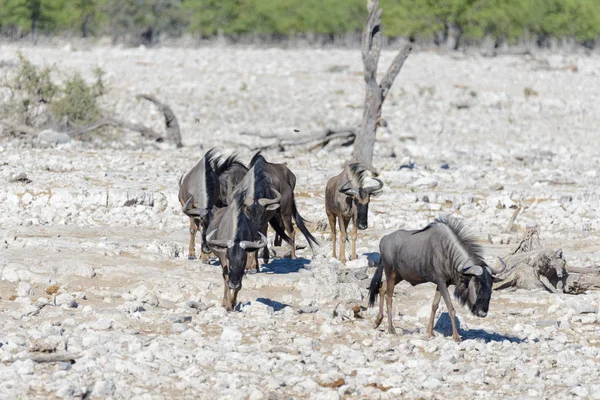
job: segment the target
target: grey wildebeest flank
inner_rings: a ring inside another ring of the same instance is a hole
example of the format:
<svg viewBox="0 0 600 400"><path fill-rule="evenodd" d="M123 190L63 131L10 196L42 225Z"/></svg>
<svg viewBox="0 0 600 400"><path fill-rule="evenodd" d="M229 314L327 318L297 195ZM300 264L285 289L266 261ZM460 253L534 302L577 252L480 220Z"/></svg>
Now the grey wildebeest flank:
<svg viewBox="0 0 600 400"><path fill-rule="evenodd" d="M241 190L236 192L227 207L217 210L208 228L207 242L219 259L222 268L224 283L224 291L222 305L229 311L233 310L237 301L237 295L242 286L242 279L246 269L248 254L266 246L267 238L258 231L259 241L253 241L254 231L250 220L244 211L243 204L246 198L246 190Z"/></svg>
<svg viewBox="0 0 600 400"><path fill-rule="evenodd" d="M315 244L318 245L316 240L306 227L305 221L301 216L298 211L294 196L294 192L296 184L296 176L286 165L282 164L270 163L259 152L255 154L250 163L251 168L258 166L268 175L274 187L281 195L280 207L275 214L271 222L274 229L278 225L284 227L287 236L283 235L279 232L275 232L279 238L276 237L275 245L280 244L280 238L286 239L291 247L291 258L295 260L296 256L295 233L292 218L301 232L305 237L309 246L313 249ZM285 238L289 235L289 241Z"/></svg>
<svg viewBox="0 0 600 400"><path fill-rule="evenodd" d="M502 271L492 271L482 258L482 249L467 232L462 222L451 217L441 217L420 230L399 230L383 237L380 242L381 259L369 288L369 306L373 306L378 294L381 295L378 314L373 327L378 328L383 318L383 296L386 295L389 333L395 333L392 321L392 299L395 285L404 279L413 286L430 281L437 285L427 330L429 335L433 336L433 323L441 296L444 298L452 324L453 339L458 342L460 338L455 323L455 312L448 289L449 284L455 286L454 294L461 304L466 304L474 315L484 318L487 314L492 292L493 275ZM385 270L386 282L382 288L381 282Z"/></svg>
<svg viewBox="0 0 600 400"><path fill-rule="evenodd" d="M219 178L215 168L220 158L216 154L216 149L210 149L201 160L180 179L179 184L179 193L178 197L181 204L183 212L190 218L190 237L189 244L188 259L195 259L195 239L197 231L201 228L202 244L202 252L207 254L211 251L206 244L206 230L211 220L214 213L214 207L219 205L220 188L219 183Z"/></svg>
<svg viewBox="0 0 600 400"><path fill-rule="evenodd" d="M368 209L371 196L379 196L383 187L383 182L376 178L372 178L379 183L375 186L364 187L366 168L358 163L346 165L341 173L329 179L326 186L325 201L325 207L331 229L332 247L332 256L336 258L336 219L339 219L340 241L339 260L346 263L345 247L348 225L351 220L353 226L350 237L352 244L350 260L356 259L356 249L357 229L363 230L368 227Z"/></svg>

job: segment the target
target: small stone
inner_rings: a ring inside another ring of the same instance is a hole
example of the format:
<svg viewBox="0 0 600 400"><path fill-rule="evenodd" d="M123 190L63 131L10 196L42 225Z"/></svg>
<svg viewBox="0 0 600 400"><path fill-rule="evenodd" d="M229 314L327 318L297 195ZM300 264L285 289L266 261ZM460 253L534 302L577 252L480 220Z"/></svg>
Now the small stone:
<svg viewBox="0 0 600 400"><path fill-rule="evenodd" d="M92 391L92 396L95 396L103 398L109 397L113 395L116 389L115 385L112 381L108 380L95 381Z"/></svg>
<svg viewBox="0 0 600 400"><path fill-rule="evenodd" d="M75 299L72 295L68 294L61 294L55 297L55 304L58 306L64 306L70 308L76 308L77 304Z"/></svg>
<svg viewBox="0 0 600 400"><path fill-rule="evenodd" d="M113 326L113 321L103 318L101 318L97 320L91 325L92 329L97 330L110 330Z"/></svg>
<svg viewBox="0 0 600 400"><path fill-rule="evenodd" d="M127 313L132 313L145 311L145 309L142 303L138 301L127 301L118 307L118 308L123 311Z"/></svg>
<svg viewBox="0 0 600 400"><path fill-rule="evenodd" d="M170 322L175 324L179 324L192 321L192 316L167 316L167 318Z"/></svg>
<svg viewBox="0 0 600 400"><path fill-rule="evenodd" d="M490 190L495 191L500 191L504 190L504 185L500 183L495 183L490 186Z"/></svg>
<svg viewBox="0 0 600 400"><path fill-rule="evenodd" d="M584 386L579 385L570 389L569 393L570 393L578 397L583 397L581 398L587 397L589 392L588 391Z"/></svg>
<svg viewBox="0 0 600 400"><path fill-rule="evenodd" d="M30 284L22 281L21 283L20 281L17 290L17 292L18 296L23 297L27 297L31 295L32 293L32 289Z"/></svg>
<svg viewBox="0 0 600 400"><path fill-rule="evenodd" d="M35 364L32 360L28 359L29 360L20 360L16 361L13 363L13 367L17 370L18 374L23 375L30 375L34 374L35 368Z"/></svg>
<svg viewBox="0 0 600 400"><path fill-rule="evenodd" d="M222 341L226 341L236 343L241 343L242 341L243 336L241 332L235 327L228 326L224 326L223 329L220 339Z"/></svg>
<svg viewBox="0 0 600 400"><path fill-rule="evenodd" d="M24 172L23 172L12 175L9 179L9 182L14 183L18 182L27 184L32 182L27 176Z"/></svg>

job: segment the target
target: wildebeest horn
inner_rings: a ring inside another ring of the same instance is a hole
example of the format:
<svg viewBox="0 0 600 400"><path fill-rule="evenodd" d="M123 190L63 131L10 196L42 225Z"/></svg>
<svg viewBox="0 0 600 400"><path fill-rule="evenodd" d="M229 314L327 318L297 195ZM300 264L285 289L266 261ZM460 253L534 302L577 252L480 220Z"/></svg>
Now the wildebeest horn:
<svg viewBox="0 0 600 400"><path fill-rule="evenodd" d="M234 242L231 240L213 240L212 237L216 232L216 229L212 231L206 236L206 240L209 245L217 247L226 248L230 248L232 247Z"/></svg>
<svg viewBox="0 0 600 400"><path fill-rule="evenodd" d="M358 189L356 188L350 187L346 188L347 185L351 183L351 181L349 181L340 187L339 192L343 194L348 195L355 196L359 194Z"/></svg>
<svg viewBox="0 0 600 400"><path fill-rule="evenodd" d="M463 274L468 275L474 275L479 276L483 274L483 269L481 266L477 265L473 265L473 266L466 267L459 271Z"/></svg>
<svg viewBox="0 0 600 400"><path fill-rule="evenodd" d="M383 181L377 178L371 178L378 182L378 185L376 186L372 186L364 188L367 193L372 193L378 191L382 189L384 185Z"/></svg>
<svg viewBox="0 0 600 400"><path fill-rule="evenodd" d="M504 260L500 257L498 257L499 260L501 264L501 268L495 269L494 269L490 267L491 273L492 275L496 275L500 274L506 270L507 266L507 265Z"/></svg>
<svg viewBox="0 0 600 400"><path fill-rule="evenodd" d="M186 202L183 207L183 211L186 215L194 217L199 217L204 218L208 214L208 210L204 209L196 208L187 209L190 204L192 200L193 196L190 196L190 197Z"/></svg>
<svg viewBox="0 0 600 400"><path fill-rule="evenodd" d="M261 238L258 242L250 241L241 241L239 246L243 249L257 249L265 247L267 244L267 238L260 232L258 232Z"/></svg>
<svg viewBox="0 0 600 400"><path fill-rule="evenodd" d="M273 204L279 203L281 199L281 195L277 190L273 189L272 188L272 192L275 193L275 197L274 199L262 198L258 200L258 203L263 206L267 206Z"/></svg>

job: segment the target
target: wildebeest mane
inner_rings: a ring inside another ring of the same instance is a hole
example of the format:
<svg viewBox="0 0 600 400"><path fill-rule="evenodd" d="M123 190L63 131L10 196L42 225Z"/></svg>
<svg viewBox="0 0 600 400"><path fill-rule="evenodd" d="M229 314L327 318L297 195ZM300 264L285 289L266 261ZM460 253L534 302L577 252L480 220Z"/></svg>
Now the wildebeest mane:
<svg viewBox="0 0 600 400"><path fill-rule="evenodd" d="M219 163L221 159L221 156L217 154L217 151L214 147L205 153L204 160L204 170L206 189L207 193L210 194L214 193L214 189L218 184L218 177L215 173L216 167Z"/></svg>
<svg viewBox="0 0 600 400"><path fill-rule="evenodd" d="M265 169L265 165L266 161L261 155L260 158L254 159L251 162L251 169L254 175L254 200L263 197L269 197L273 196L272 192L273 184L268 174Z"/></svg>
<svg viewBox="0 0 600 400"><path fill-rule="evenodd" d="M358 163L352 163L348 165L349 173L350 171L351 178L358 186L359 187L363 187L364 180L365 178L365 174L367 170L362 164Z"/></svg>
<svg viewBox="0 0 600 400"><path fill-rule="evenodd" d="M225 159L217 165L215 167L215 171L219 176L221 175L235 165L238 165L244 168L246 168L241 161L239 161L237 153L225 158Z"/></svg>
<svg viewBox="0 0 600 400"><path fill-rule="evenodd" d="M266 161L264 157L262 156L261 151L258 151L252 158L249 164L249 168L251 168L260 160Z"/></svg>
<svg viewBox="0 0 600 400"><path fill-rule="evenodd" d="M459 243L475 263L477 265L485 266L486 264L483 258L483 250L481 246L477 244L477 240L473 234L467 229L462 221L458 219L450 217L449 215L443 215L435 219L434 223L445 224L454 234Z"/></svg>

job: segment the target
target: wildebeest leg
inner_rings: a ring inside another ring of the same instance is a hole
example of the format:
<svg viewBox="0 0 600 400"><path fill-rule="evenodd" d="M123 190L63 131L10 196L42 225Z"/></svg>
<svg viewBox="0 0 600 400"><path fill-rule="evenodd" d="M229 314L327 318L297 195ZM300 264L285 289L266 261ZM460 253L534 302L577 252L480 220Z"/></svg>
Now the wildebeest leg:
<svg viewBox="0 0 600 400"><path fill-rule="evenodd" d="M453 334L452 335L454 341L458 342L462 341L461 340L456 327L455 316L455 310L451 301L451 298L447 287L445 283L440 283L442 284L438 284L437 289L441 294L448 310L448 313L451 319L452 329Z"/></svg>
<svg viewBox="0 0 600 400"><path fill-rule="evenodd" d="M345 243L347 239L347 231L346 233L347 225L347 221L350 221L341 215L338 219L339 221L340 238L339 255L340 255L339 260L344 263L346 262L345 247Z"/></svg>
<svg viewBox="0 0 600 400"><path fill-rule="evenodd" d="M356 219L356 215L353 215L352 220L352 229L350 237L351 243L351 253L350 260L352 260L357 259L356 250L357 229Z"/></svg>
<svg viewBox="0 0 600 400"><path fill-rule="evenodd" d="M195 239L196 233L198 229L198 226L194 218L190 218L190 237L189 244L188 259L191 260L196 259L195 250Z"/></svg>
<svg viewBox="0 0 600 400"><path fill-rule="evenodd" d="M392 334L396 333L392 323L393 316L392 309L392 304L394 288L396 283L396 272L395 268L390 268L391 270L389 274L386 266L386 298L388 318L388 333Z"/></svg>
<svg viewBox="0 0 600 400"><path fill-rule="evenodd" d="M267 265L268 264L270 256L268 246L265 246L262 250L263 265ZM262 232L265 236L266 238L268 227L268 223L266 223ZM256 269L258 273L259 272L259 268L258 259L257 261ZM276 233L275 239L277 239L278 235ZM279 237L280 241L281 243L281 237L280 239Z"/></svg>
<svg viewBox="0 0 600 400"><path fill-rule="evenodd" d="M337 241L336 232L336 215L328 212L327 214L331 230L332 250L332 257L336 259L336 239Z"/></svg>
<svg viewBox="0 0 600 400"><path fill-rule="evenodd" d="M274 245L275 246L281 246L282 244L282 237L281 237L276 233L275 232ZM280 215L279 214L275 214L274 218L276 219L279 226L283 226Z"/></svg>
<svg viewBox="0 0 600 400"><path fill-rule="evenodd" d="M429 336L432 337L434 336L433 325L434 325L434 321L437 310L438 309L441 296L440 292L436 286L436 288L434 298L432 305L431 313L427 329Z"/></svg>
<svg viewBox="0 0 600 400"><path fill-rule="evenodd" d="M378 328L381 323L383 319L384 295L385 297L387 284L385 281L381 286L379 292L380 301L379 302L379 311L374 323L374 328Z"/></svg>
<svg viewBox="0 0 600 400"><path fill-rule="evenodd" d="M286 215L283 219L284 228L288 233L289 238L290 236L291 254L291 259L296 259L296 255L295 250L296 252L295 239L295 234L294 227L292 221L292 217L290 214L289 219Z"/></svg>
<svg viewBox="0 0 600 400"><path fill-rule="evenodd" d="M227 311L231 311L232 309L231 301L229 301L228 278L228 270L227 266L222 266L223 270L224 288L224 292L222 301L222 305Z"/></svg>

